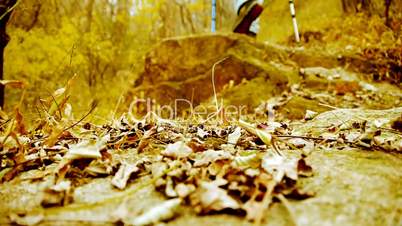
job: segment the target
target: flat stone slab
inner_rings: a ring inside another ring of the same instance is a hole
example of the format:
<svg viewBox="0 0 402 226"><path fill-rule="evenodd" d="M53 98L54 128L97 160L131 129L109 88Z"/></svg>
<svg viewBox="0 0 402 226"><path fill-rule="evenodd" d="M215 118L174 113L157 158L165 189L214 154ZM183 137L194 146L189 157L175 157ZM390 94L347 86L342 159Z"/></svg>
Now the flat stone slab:
<svg viewBox="0 0 402 226"><path fill-rule="evenodd" d="M314 191L316 196L303 201L289 201L292 213L280 203L276 203L270 207L265 218L265 225L291 225L295 222L299 225L314 226L331 225L400 225L402 221L402 186L400 182L402 177L402 158L400 154L390 154L374 151L350 150L333 150L326 151L322 150L313 152L307 159L314 169L314 177L300 181L305 190ZM110 178L96 180L78 189L77 202L71 206L55 208L44 210L45 220L39 225L50 225L56 223L74 225L82 225L80 221L86 221L86 225L112 225L110 214L122 203L122 194L134 214L145 210L165 199L150 186L146 186L133 193L119 192L111 188ZM38 183L30 183L26 182L16 183L11 182L0 185L0 196L2 203L0 218L0 224L8 224L7 212L24 211L30 212L39 207L38 198ZM239 217L224 214L207 216L196 216L189 208L183 207L182 214L167 225L203 225L207 224L224 225L253 225ZM134 189L142 184L147 179L140 179L127 189Z"/></svg>

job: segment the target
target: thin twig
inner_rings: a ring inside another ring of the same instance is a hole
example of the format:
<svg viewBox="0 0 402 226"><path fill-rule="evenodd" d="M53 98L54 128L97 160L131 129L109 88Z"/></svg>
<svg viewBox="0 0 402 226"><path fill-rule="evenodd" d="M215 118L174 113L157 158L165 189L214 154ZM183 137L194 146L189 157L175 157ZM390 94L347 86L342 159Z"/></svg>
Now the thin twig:
<svg viewBox="0 0 402 226"><path fill-rule="evenodd" d="M20 0L18 0L14 5L7 10L4 14L0 16L0 20L3 20L4 17L17 7L17 6L20 2Z"/></svg>
<svg viewBox="0 0 402 226"><path fill-rule="evenodd" d="M39 118L42 118L42 116L39 109L37 105L34 106L34 107L36 111L38 114Z"/></svg>
<svg viewBox="0 0 402 226"><path fill-rule="evenodd" d="M116 113L117 115L118 108L119 108L123 98L123 94L121 94L117 102L111 118L113 120L114 120Z"/></svg>
<svg viewBox="0 0 402 226"><path fill-rule="evenodd" d="M75 123L68 127L62 130L65 131L66 131L74 127L80 123L94 111L97 106L97 102L94 102L91 107L91 108L88 113L87 113L79 120Z"/></svg>
<svg viewBox="0 0 402 226"><path fill-rule="evenodd" d="M293 225L297 226L298 225L296 219L293 208L292 208L290 204L286 198L283 194L278 194L276 197L280 200L287 210L290 216L293 223Z"/></svg>
<svg viewBox="0 0 402 226"><path fill-rule="evenodd" d="M60 107L58 103L53 95L53 93L52 95L49 91L51 98L52 96L52 99L56 105L57 109L59 113L60 118L62 118L62 113Z"/></svg>
<svg viewBox="0 0 402 226"><path fill-rule="evenodd" d="M5 136L1 144L3 145L1 146L3 146L11 135L12 131L8 131L7 135ZM11 129L12 128L14 127L15 119L12 119Z"/></svg>
<svg viewBox="0 0 402 226"><path fill-rule="evenodd" d="M71 49L70 58L69 66L71 69L72 65L74 52L75 48L76 48L75 43L74 43Z"/></svg>
<svg viewBox="0 0 402 226"><path fill-rule="evenodd" d="M214 64L212 68L212 83L214 95L214 100L215 100L217 115L218 113L220 108L219 105L217 97L217 95L215 83L215 67L219 64L228 59L230 57L226 57L222 59L215 63Z"/></svg>
<svg viewBox="0 0 402 226"><path fill-rule="evenodd" d="M301 136L289 135L276 135L276 137L281 138L298 138L312 140L327 141L338 141L335 139L328 139L316 137Z"/></svg>
<svg viewBox="0 0 402 226"><path fill-rule="evenodd" d="M41 100L39 98L39 102L42 107L42 109L47 115L48 116L50 117L51 116L47 108Z"/></svg>
<svg viewBox="0 0 402 226"><path fill-rule="evenodd" d="M349 145L361 148L368 149L372 149L376 148L383 151L387 151L383 147L375 145L367 144L360 140L352 142L351 141L343 140L344 143ZM284 138L298 138L311 140L320 141L338 142L338 140L336 139L328 139L316 137L299 136L285 135L278 135L275 137Z"/></svg>
<svg viewBox="0 0 402 226"><path fill-rule="evenodd" d="M263 215L266 211L265 211L269 206L272 200L272 193L276 185L277 184L273 181L271 181L271 182L267 184L266 192L264 195L262 202L262 210L259 211L255 220L254 225L256 226L260 226L262 221Z"/></svg>
<svg viewBox="0 0 402 226"><path fill-rule="evenodd" d="M219 108L217 111L212 114L206 119L202 121L202 124L204 124L210 120L211 119L218 115L219 115L219 113L222 109L223 108Z"/></svg>
<svg viewBox="0 0 402 226"><path fill-rule="evenodd" d="M326 104L322 103L317 104L320 106L327 107L333 110L338 110L342 108L340 108Z"/></svg>
<svg viewBox="0 0 402 226"><path fill-rule="evenodd" d="M7 123L11 121L11 119L7 119L6 121L0 124L0 129L2 129L6 124L7 126Z"/></svg>
<svg viewBox="0 0 402 226"><path fill-rule="evenodd" d="M383 127L379 127L379 128L387 131L391 133L393 133L398 135L402 135L402 133L397 130Z"/></svg>
<svg viewBox="0 0 402 226"><path fill-rule="evenodd" d="M272 139L272 146L276 153L277 154L281 156L283 156L283 155L280 151L275 142L275 140L273 136Z"/></svg>

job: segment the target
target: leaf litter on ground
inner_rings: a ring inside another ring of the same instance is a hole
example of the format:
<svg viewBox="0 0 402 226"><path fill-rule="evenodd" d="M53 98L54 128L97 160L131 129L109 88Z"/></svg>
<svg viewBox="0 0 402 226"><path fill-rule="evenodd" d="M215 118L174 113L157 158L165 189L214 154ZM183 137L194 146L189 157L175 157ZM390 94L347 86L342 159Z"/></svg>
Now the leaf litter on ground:
<svg viewBox="0 0 402 226"><path fill-rule="evenodd" d="M304 199L313 196L312 192L302 191L297 182L302 177L308 177L313 174L313 170L306 159L307 155L316 148L330 146L337 148L354 147L377 148L390 151L401 151L401 139L398 124L402 109L397 109L390 113L398 116L391 120L370 121L368 115L357 114L344 120L346 113L329 112L319 115L310 112L301 126L294 126L288 122L280 122L265 121L261 123L253 124L240 120L230 125L192 125L162 120L154 117L137 120L123 116L109 125L99 126L73 119L70 108L67 102L68 96L64 93L69 89L60 89L55 95L63 104L54 109L55 105L49 103L48 117L41 120L35 128L27 129L23 123L22 115L16 110L14 118L2 113L1 121L2 127L0 137L2 139L0 155L1 159L0 178L3 183L16 179L24 172L34 170L46 171L31 179L35 180L49 178L50 184L43 192L42 206L44 210L56 206L62 207L74 203L72 192L90 180L99 177L110 177L110 184L120 190L128 189L135 178L151 176L151 181L156 190L170 199L134 217L126 213L114 220L136 225L145 225L170 220L178 214L177 209L180 205L189 206L198 214L229 213L245 216L249 220L260 224L263 215L272 202L286 198ZM19 224L37 223L43 219L42 215L24 217L20 214L9 213L10 220ZM303 129L303 124L313 124L319 120L325 120L329 125L323 125L317 130L310 130L311 126Z"/></svg>

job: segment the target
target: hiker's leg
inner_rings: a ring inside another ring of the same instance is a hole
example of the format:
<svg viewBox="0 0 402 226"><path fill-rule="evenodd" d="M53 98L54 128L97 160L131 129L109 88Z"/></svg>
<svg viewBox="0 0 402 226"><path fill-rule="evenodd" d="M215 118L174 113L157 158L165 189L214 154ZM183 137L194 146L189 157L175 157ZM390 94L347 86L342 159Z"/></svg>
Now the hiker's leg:
<svg viewBox="0 0 402 226"><path fill-rule="evenodd" d="M244 6L246 2L253 1L254 1L260 4L261 5L263 5L264 1L265 0L235 0L235 9L237 13L238 16L239 14L239 12L242 6Z"/></svg>
<svg viewBox="0 0 402 226"><path fill-rule="evenodd" d="M235 9L237 13L238 16L240 11L240 10L243 5L244 7L244 4L248 1L250 0L235 0Z"/></svg>
<svg viewBox="0 0 402 226"><path fill-rule="evenodd" d="M260 18L258 18L251 24L250 28L250 32L255 33L253 34L258 34L260 30Z"/></svg>
<svg viewBox="0 0 402 226"><path fill-rule="evenodd" d="M235 3L236 11L238 15L238 17L234 27L234 32L237 33L241 33L246 34L251 36L255 36L259 31L259 21L258 17L259 17L263 9L262 7L264 0L236 0Z"/></svg>

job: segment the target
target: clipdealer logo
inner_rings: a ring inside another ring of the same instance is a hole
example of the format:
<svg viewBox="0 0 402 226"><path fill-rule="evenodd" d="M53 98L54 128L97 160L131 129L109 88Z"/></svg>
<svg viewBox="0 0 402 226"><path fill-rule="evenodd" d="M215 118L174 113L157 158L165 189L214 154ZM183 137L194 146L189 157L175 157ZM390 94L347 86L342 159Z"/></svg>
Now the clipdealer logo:
<svg viewBox="0 0 402 226"><path fill-rule="evenodd" d="M250 115L250 107L246 105L225 105L219 108L213 104L203 104L195 106L193 104L190 100L184 99L176 99L169 104L161 105L155 99L147 98L136 98L129 104L128 114L133 117L140 114L142 115L151 113L162 119L169 120L185 120L195 118L209 119L214 118L223 121L237 120L247 115ZM275 116L275 111L272 105L266 104L261 104L257 109L253 109L265 115L269 121L273 121Z"/></svg>

